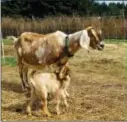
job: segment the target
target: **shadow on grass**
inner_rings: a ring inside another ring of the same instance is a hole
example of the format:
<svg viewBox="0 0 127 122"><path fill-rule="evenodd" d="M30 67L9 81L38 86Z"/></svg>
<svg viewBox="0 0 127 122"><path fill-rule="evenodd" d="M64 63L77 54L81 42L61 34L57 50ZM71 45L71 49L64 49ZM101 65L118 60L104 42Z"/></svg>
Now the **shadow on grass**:
<svg viewBox="0 0 127 122"><path fill-rule="evenodd" d="M9 111L19 113L23 115L27 115L26 109L28 104L29 100L26 99L26 100L22 102L23 101L19 101L19 102L14 104L14 103L10 105L6 106L2 106L2 110L7 111ZM34 103L32 107L32 113L36 115L36 112L40 111L42 107L42 106L41 102L37 99Z"/></svg>
<svg viewBox="0 0 127 122"><path fill-rule="evenodd" d="M5 111L7 111L16 112L22 114L27 114L25 112L27 104L29 103L27 102L22 103L12 104L8 106L4 106L1 108Z"/></svg>
<svg viewBox="0 0 127 122"><path fill-rule="evenodd" d="M23 93L22 89L21 84L13 82L7 82L6 80L2 80L1 85L2 83L2 90L11 91L18 93Z"/></svg>

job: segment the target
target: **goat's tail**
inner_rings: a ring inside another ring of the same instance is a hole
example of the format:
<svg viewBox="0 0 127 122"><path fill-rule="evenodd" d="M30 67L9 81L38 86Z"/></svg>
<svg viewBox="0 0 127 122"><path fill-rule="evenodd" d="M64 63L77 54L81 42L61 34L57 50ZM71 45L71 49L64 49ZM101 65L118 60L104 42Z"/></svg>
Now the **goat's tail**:
<svg viewBox="0 0 127 122"><path fill-rule="evenodd" d="M17 38L14 36L8 36L7 39L12 40L14 44L17 42L18 38Z"/></svg>

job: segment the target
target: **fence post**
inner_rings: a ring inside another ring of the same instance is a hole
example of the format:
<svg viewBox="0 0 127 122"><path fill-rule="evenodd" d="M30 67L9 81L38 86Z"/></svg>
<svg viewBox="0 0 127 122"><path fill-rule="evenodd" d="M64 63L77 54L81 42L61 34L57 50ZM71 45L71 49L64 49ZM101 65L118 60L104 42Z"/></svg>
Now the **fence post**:
<svg viewBox="0 0 127 122"><path fill-rule="evenodd" d="M2 53L2 56L4 64L5 64L5 56L4 49L4 45L2 36L2 32L0 33L1 39L1 47L2 51L1 49Z"/></svg>

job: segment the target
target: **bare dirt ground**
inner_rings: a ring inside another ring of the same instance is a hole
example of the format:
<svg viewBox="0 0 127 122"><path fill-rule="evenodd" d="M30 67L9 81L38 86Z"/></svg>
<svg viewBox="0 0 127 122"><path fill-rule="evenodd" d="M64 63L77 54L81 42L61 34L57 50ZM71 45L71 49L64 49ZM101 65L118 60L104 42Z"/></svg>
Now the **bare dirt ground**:
<svg viewBox="0 0 127 122"><path fill-rule="evenodd" d="M2 66L2 120L125 120L125 94L126 96L125 89L125 80L126 82L125 73L124 59L127 52L127 45L123 44L107 44L104 51L100 51L92 50L88 53L84 50L80 50L69 62L72 73L72 80L68 90L70 94L70 98L68 100L69 105L69 109L67 110L64 109L63 105L61 105L62 112L61 115L56 115L54 105L49 104L49 109L53 115L50 117L46 117L42 114L41 116L32 115L34 116L28 116L25 112L25 108L28 100L22 92L21 88L21 84L19 76L17 67L12 67L8 65ZM14 55L14 51L12 46L5 46L5 55ZM41 110L36 110L35 113L41 113ZM23 111L15 111L20 108Z"/></svg>

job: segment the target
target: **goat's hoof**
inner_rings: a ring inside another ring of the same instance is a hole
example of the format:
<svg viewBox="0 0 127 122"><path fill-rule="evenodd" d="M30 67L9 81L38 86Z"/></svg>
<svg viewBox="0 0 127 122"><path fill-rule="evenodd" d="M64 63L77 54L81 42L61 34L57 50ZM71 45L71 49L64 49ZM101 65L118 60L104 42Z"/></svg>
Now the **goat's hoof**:
<svg viewBox="0 0 127 122"><path fill-rule="evenodd" d="M48 112L45 114L49 117L52 115L50 114L52 113Z"/></svg>
<svg viewBox="0 0 127 122"><path fill-rule="evenodd" d="M32 114L28 114L28 117L32 117Z"/></svg>
<svg viewBox="0 0 127 122"><path fill-rule="evenodd" d="M49 117L51 117L51 113L47 112L49 113L45 113L44 116Z"/></svg>
<svg viewBox="0 0 127 122"><path fill-rule="evenodd" d="M49 117L53 116L51 114L47 114L48 118Z"/></svg>
<svg viewBox="0 0 127 122"><path fill-rule="evenodd" d="M27 91L24 92L25 96L29 98L31 96L31 92L27 90Z"/></svg>
<svg viewBox="0 0 127 122"><path fill-rule="evenodd" d="M22 92L24 92L24 93L29 91L26 89L28 88L22 88Z"/></svg>
<svg viewBox="0 0 127 122"><path fill-rule="evenodd" d="M51 115L52 114L48 111L43 111L44 115L45 116L50 117Z"/></svg>
<svg viewBox="0 0 127 122"><path fill-rule="evenodd" d="M32 114L27 112L27 114L30 118L32 115Z"/></svg>
<svg viewBox="0 0 127 122"><path fill-rule="evenodd" d="M60 115L61 112L59 111L55 113L58 115Z"/></svg>

